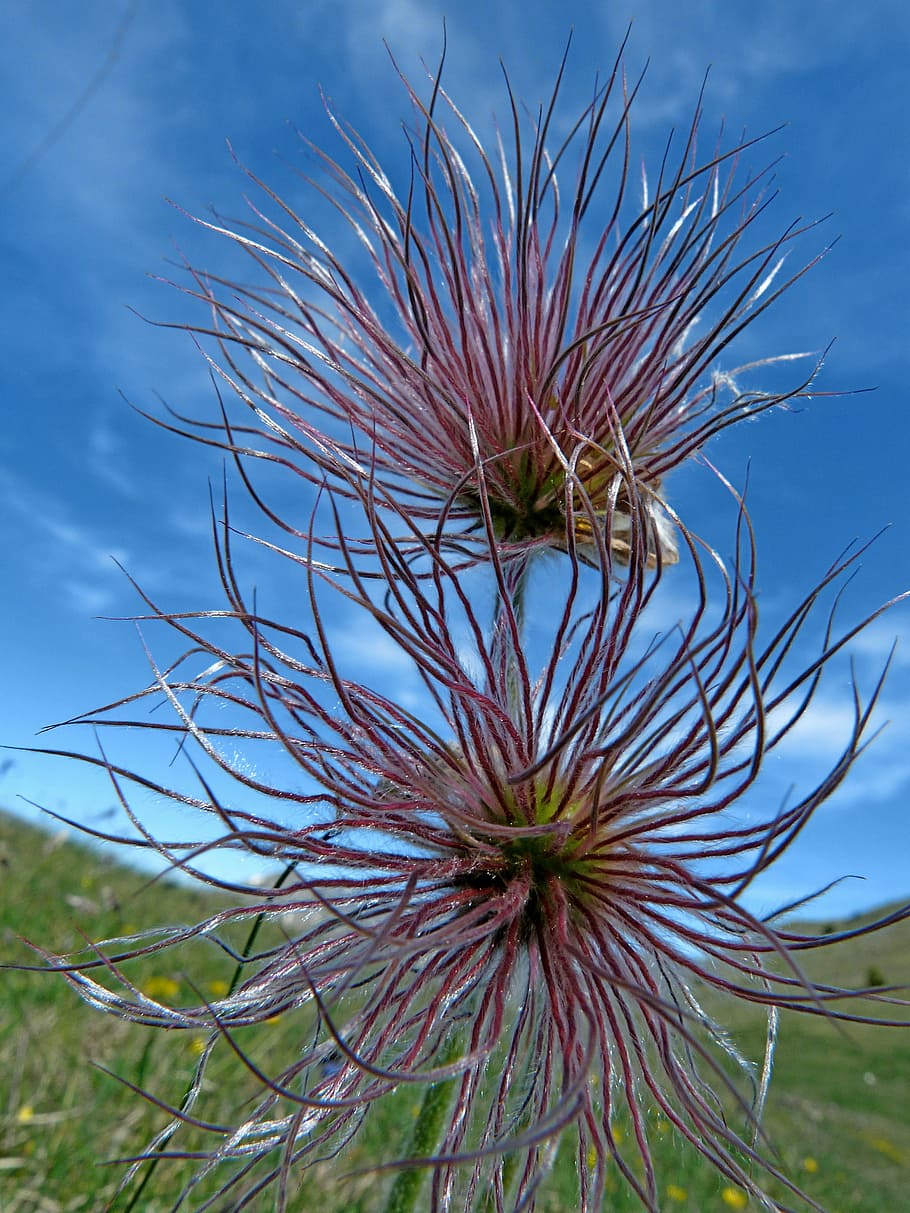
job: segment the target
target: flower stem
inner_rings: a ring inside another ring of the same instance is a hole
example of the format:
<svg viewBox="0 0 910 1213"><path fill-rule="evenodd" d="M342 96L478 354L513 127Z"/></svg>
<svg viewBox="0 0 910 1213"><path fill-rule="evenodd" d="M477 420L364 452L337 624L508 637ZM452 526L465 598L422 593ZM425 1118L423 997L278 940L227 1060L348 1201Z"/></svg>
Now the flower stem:
<svg viewBox="0 0 910 1213"><path fill-rule="evenodd" d="M493 645L504 645L506 650L505 660L507 701L513 719L517 724L520 720L523 700L517 653L521 646L526 624L526 592L530 570L531 556L523 556L503 568L501 581L494 608L493 627Z"/></svg>
<svg viewBox="0 0 910 1213"><path fill-rule="evenodd" d="M526 591L529 574L530 557L525 557L504 568L504 576L494 609L493 626L494 640L506 646L506 671L508 704L515 720L519 721L522 709L521 681L517 658L526 622ZM431 1158L438 1147L445 1118L451 1101L455 1079L448 1079L431 1085L425 1092L414 1129L407 1156L414 1160ZM396 1177L384 1213L413 1213L426 1176L426 1168L420 1164L401 1170ZM441 1064L446 1065L456 1060L461 1050L463 1033L455 1032L450 1038L441 1058Z"/></svg>
<svg viewBox="0 0 910 1213"><path fill-rule="evenodd" d="M415 1160L430 1158L437 1149L446 1115L452 1098L456 1077L433 1083L424 1093L408 1151L408 1157ZM418 1164L399 1171L391 1190L384 1213L413 1213L426 1176L426 1166ZM457 1031L452 1034L440 1059L440 1064L447 1065L455 1061L462 1051L463 1031Z"/></svg>

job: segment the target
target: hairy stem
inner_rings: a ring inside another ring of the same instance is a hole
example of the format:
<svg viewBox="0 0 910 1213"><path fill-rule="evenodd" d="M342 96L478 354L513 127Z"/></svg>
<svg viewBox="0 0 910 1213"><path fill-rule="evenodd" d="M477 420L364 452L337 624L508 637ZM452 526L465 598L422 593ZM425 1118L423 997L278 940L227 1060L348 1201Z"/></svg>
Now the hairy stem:
<svg viewBox="0 0 910 1213"><path fill-rule="evenodd" d="M408 1158L417 1160L430 1158L437 1149L457 1079L451 1078L432 1084L424 1094L408 1150ZM427 1173L425 1165L415 1165L399 1171L392 1188L384 1213L414 1213ZM443 1066L455 1061L462 1052L464 1031L458 1030L451 1035L440 1061Z"/></svg>

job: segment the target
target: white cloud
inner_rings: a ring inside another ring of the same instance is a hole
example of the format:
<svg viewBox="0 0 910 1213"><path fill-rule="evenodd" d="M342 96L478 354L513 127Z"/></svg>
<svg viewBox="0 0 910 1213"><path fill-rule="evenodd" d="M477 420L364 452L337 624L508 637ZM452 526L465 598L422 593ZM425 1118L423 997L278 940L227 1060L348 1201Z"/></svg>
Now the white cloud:
<svg viewBox="0 0 910 1213"><path fill-rule="evenodd" d="M65 522L54 516L57 507L49 503L50 513L31 517L34 524L58 543L74 562L78 562L81 566L100 571L109 568L112 561L125 562L129 557L125 548L108 548L89 528L69 522Z"/></svg>
<svg viewBox="0 0 910 1213"><path fill-rule="evenodd" d="M792 752L807 757L832 757L841 751L848 741L854 726L853 690L848 680L843 679L837 692L831 682L817 691L806 711L781 745L780 752ZM906 688L902 682L888 685L876 705L866 734L867 738L881 728L881 739L875 745L896 751L910 744L910 722L903 707ZM798 702L798 695L779 710L779 717L771 716L770 727L783 720L788 710ZM860 701L863 707L867 706L871 684L859 679Z"/></svg>
<svg viewBox="0 0 910 1213"><path fill-rule="evenodd" d="M381 0L368 6L349 4L350 18L346 25L349 47L354 54L368 42L374 43L385 37L395 53L413 59L430 55L437 57L442 47L442 21L438 9L420 0Z"/></svg>
<svg viewBox="0 0 910 1213"><path fill-rule="evenodd" d="M832 769L850 742L854 726L853 706L849 686L845 681L842 695L837 698L831 689L819 691L794 728L771 753L765 765L768 787L794 788L790 798L804 795ZM832 803L842 809L859 804L869 807L888 802L910 783L910 726L899 699L891 697L879 702L863 739L870 744L858 757L843 783L832 796ZM786 711L782 709L769 719L769 732L784 722Z"/></svg>
<svg viewBox="0 0 910 1213"><path fill-rule="evenodd" d="M52 585L56 595L62 592L72 608L81 613L94 613L111 608L129 586L114 562L127 563L130 558L129 550L108 540L101 531L71 517L71 511L67 504L50 493L33 489L11 473L0 471L0 504L13 521L9 534L15 534L17 541L9 562L11 577L14 562L26 568L43 593Z"/></svg>
<svg viewBox="0 0 910 1213"><path fill-rule="evenodd" d="M331 645L343 651L345 663L356 664L363 672L390 674L400 677L413 673L415 668L412 659L377 625L364 616L333 629Z"/></svg>
<svg viewBox="0 0 910 1213"><path fill-rule="evenodd" d="M111 51L122 16L122 6L59 8L53 21L36 21L28 9L10 10L5 23L8 53L3 57L6 90L17 98L16 123L8 129L7 155L14 166L29 165L20 175L13 169L16 190L40 187L45 202L70 220L60 235L72 230L73 223L112 235L121 230L124 218L143 197L159 198L158 190L146 195L146 188L157 176L165 146L163 137L173 115L162 108L148 86L155 79L154 66L165 56L174 56L187 33L179 8L166 2L155 6L154 20L140 7L127 26L115 61L81 109L68 121L61 138L47 143L47 137L68 115ZM46 149L38 160L31 159L36 148ZM32 87L36 77L41 79L41 88Z"/></svg>
<svg viewBox="0 0 910 1213"><path fill-rule="evenodd" d="M88 439L88 465L92 471L104 484L113 489L119 494L132 500L138 499L140 495L134 479L126 473L130 460L130 449L113 425L105 418L98 418L89 430Z"/></svg>
<svg viewBox="0 0 910 1213"><path fill-rule="evenodd" d="M905 609L887 613L865 628L851 641L850 652L867 661L873 666L880 668L891 658L889 670L895 672L910 668L910 631Z"/></svg>
<svg viewBox="0 0 910 1213"><path fill-rule="evenodd" d="M98 583L69 578L63 578L59 584L73 609L80 615L96 615L110 610L118 597L113 589L103 586Z"/></svg>
<svg viewBox="0 0 910 1213"><path fill-rule="evenodd" d="M663 0L629 0L625 6L612 4L602 6L603 21L613 41L618 44L631 22L630 61L639 62L651 55L645 93L636 109L636 119L643 123L664 123L690 117L697 93L709 65L709 95L724 104L740 96L772 89L781 76L829 68L881 39L881 30L889 28L898 42L910 33L906 7L898 0L876 0L873 9L846 6L839 0L819 0L811 6L795 6L787 0L767 0L757 12L717 0L695 0L683 6L671 7Z"/></svg>

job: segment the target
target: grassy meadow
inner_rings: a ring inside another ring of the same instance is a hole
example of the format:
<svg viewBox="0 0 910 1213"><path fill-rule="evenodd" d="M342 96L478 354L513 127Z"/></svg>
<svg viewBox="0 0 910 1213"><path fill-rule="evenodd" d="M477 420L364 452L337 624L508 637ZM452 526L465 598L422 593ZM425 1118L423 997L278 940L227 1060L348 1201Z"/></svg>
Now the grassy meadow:
<svg viewBox="0 0 910 1213"><path fill-rule="evenodd" d="M185 1161L162 1161L138 1196L137 1182L114 1200L122 1168L109 1162L139 1152L166 1121L166 1114L104 1071L179 1104L199 1055L201 1037L128 1025L85 1006L60 977L3 970L0 975L0 1211L11 1213L166 1213L195 1167ZM812 1016L784 1014L765 1126L785 1170L831 1213L891 1213L910 1207L910 1031L854 1026L839 1029ZM205 891L147 879L58 834L40 831L0 813L0 962L30 961L20 936L59 951L75 950L88 940L130 933L143 927L197 921L219 904ZM381 1213L389 1179L363 1170L406 1146L419 1095L398 1091L366 1123L341 1160L317 1164L306 1174L290 1206L297 1213ZM758 1208L737 1189L726 1187L656 1115L652 1121L664 1213L709 1213ZM128 972L136 985L173 1006L184 1004L224 994L233 976L234 961L210 946L179 957L171 951L135 964ZM816 979L848 984L897 982L910 974L910 922L873 938L851 942L805 966ZM207 1120L238 1124L256 1088L226 1046L214 1056L199 1112ZM286 1061L300 1044L307 1027L288 1014L277 1022L246 1030L240 1043L267 1066L270 1053ZM541 1213L560 1213L578 1207L572 1150L564 1148L539 1204ZM735 1010L736 1039L749 1056L761 1057L765 1023L746 1008ZM617 1181L604 1213L631 1213L639 1207ZM214 1180L200 1186L181 1209L195 1212L218 1186ZM230 1213L233 1201L225 1196L211 1206L215 1213ZM262 1195L251 1208L268 1213L273 1201ZM193 1149L191 1133L181 1143Z"/></svg>

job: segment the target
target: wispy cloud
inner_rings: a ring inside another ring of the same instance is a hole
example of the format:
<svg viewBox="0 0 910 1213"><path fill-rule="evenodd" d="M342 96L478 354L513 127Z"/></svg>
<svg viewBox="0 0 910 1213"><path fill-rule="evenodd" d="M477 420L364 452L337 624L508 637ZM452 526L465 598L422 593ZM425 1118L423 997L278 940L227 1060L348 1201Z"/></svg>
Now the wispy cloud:
<svg viewBox="0 0 910 1213"><path fill-rule="evenodd" d="M820 690L792 730L775 749L767 765L772 782L783 787L792 785L796 796L811 787L824 772L831 769L849 745L854 725L853 705L849 696L829 688ZM860 803L869 808L886 802L910 784L910 723L903 709L902 688L891 686L892 693L878 703L864 739L868 744L845 781L832 797L832 804L844 808ZM775 715L769 721L770 730L775 727Z"/></svg>
<svg viewBox="0 0 910 1213"><path fill-rule="evenodd" d="M0 504L13 521L10 531L18 536L14 559L18 565L28 570L34 582L43 587L52 585L56 594L61 591L77 611L109 609L120 597L126 584L114 561L127 562L131 556L128 549L114 541L109 542L101 531L73 518L72 508L65 500L35 488L14 474L0 470Z"/></svg>
<svg viewBox="0 0 910 1213"><path fill-rule="evenodd" d="M851 652L871 665L881 669L890 658L890 668L895 674L910 667L910 624L907 617L907 604L904 608L882 616L860 632L851 643Z"/></svg>
<svg viewBox="0 0 910 1213"><path fill-rule="evenodd" d="M97 417L89 430L87 445L87 461L92 473L106 485L122 496L134 500L139 499L141 495L134 476L130 476L130 465L133 453L129 446L107 417Z"/></svg>
<svg viewBox="0 0 910 1213"><path fill-rule="evenodd" d="M664 123L686 117L709 65L710 95L724 106L734 99L772 90L781 77L830 67L878 43L883 27L892 31L899 40L910 37L910 18L901 0L877 0L875 21L863 9L844 5L838 0L822 0L810 6L797 7L785 0L763 2L759 16L721 0L694 0L684 6L670 7L662 0L632 0L626 5L603 5L599 13L612 43L621 38L631 23L633 49L650 57L648 84L636 117L643 122Z"/></svg>
<svg viewBox="0 0 910 1213"><path fill-rule="evenodd" d="M11 202L22 196L40 201L45 211L69 218L58 234L63 245L77 223L82 230L117 237L128 215L131 219L160 195L154 187L167 154L166 133L174 117L163 110L149 84L156 61L174 51L186 37L185 23L177 7L166 2L157 7L154 20L140 10L126 29L116 60L89 101L67 127L65 137L54 143L17 183ZM116 38L123 13L120 5L93 13L89 21L82 10L62 8L53 22L34 23L26 10L11 10L5 23L7 53L3 57L6 90L22 99L13 123L6 125L5 152L12 166L23 163L79 98ZM43 81L40 90L30 86L37 76ZM69 242L78 256L80 242ZM124 247L125 260L130 256L129 246Z"/></svg>

